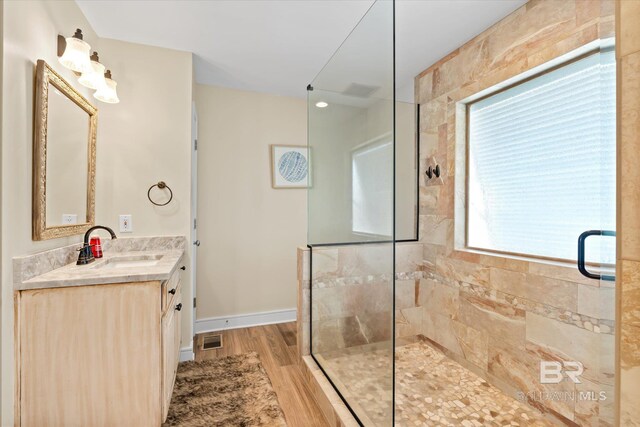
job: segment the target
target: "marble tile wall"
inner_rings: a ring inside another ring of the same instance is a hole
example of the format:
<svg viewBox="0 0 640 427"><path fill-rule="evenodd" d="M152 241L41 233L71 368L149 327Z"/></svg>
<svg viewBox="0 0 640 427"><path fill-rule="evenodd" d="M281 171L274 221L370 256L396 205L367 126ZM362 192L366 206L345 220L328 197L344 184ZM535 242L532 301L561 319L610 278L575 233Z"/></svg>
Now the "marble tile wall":
<svg viewBox="0 0 640 427"><path fill-rule="evenodd" d="M442 179L420 182L420 241L424 244L423 261L424 276L419 283L419 306L422 311L422 333L496 384L511 384L512 392L524 393L531 404L568 422L586 426L614 424L613 392L615 385L615 287L585 278L571 265L468 251L463 249L464 204L464 136L465 110L460 101L596 40L614 36L614 0L531 0L524 6L426 70L416 78L416 97L421 106L420 129L421 177L429 164L441 164ZM566 377L560 384L540 384L540 361L578 361L584 364L583 382L578 385ZM592 400L585 397L591 391L605 393L606 400Z"/></svg>
<svg viewBox="0 0 640 427"><path fill-rule="evenodd" d="M297 247L297 280L298 284L297 301L297 340L298 354L300 357L299 361L301 362L303 357L310 355L310 289L310 283L309 279L310 269L309 261L310 249L303 247Z"/></svg>
<svg viewBox="0 0 640 427"><path fill-rule="evenodd" d="M617 29L618 101L619 110L618 121L619 156L618 185L618 270L621 274L621 280L617 281L620 292L619 337L619 348L620 426L640 426L640 345L640 214L640 174L638 166L640 157L640 1L618 0L616 5Z"/></svg>
<svg viewBox="0 0 640 427"><path fill-rule="evenodd" d="M312 319L314 352L319 353L379 342L391 341L394 297L391 281L393 270L393 247L388 244L313 248L313 301L311 306L309 277L310 252L308 248L298 248L298 321L299 351L301 355L309 355L311 327L308 319ZM396 336L413 336L419 333L422 323L420 288L423 247L422 243L405 243L396 245L396 287L395 306Z"/></svg>

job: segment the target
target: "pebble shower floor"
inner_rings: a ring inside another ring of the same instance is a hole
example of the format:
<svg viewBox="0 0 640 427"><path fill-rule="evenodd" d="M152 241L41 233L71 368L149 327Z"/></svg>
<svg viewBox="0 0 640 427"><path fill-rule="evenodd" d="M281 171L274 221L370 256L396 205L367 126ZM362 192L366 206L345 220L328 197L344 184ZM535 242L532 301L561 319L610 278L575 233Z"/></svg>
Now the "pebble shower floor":
<svg viewBox="0 0 640 427"><path fill-rule="evenodd" d="M555 425L535 409L507 395L478 376L432 347L427 342L419 340L396 348L396 426L462 426L466 427L497 426L551 426ZM381 372L389 362L389 348L381 348L362 352L343 351L324 356L323 366L346 384L350 384L348 392L362 411L374 425L388 425L390 412L389 391L379 384L387 384L390 388L390 381L382 381L374 375L362 375L362 373Z"/></svg>

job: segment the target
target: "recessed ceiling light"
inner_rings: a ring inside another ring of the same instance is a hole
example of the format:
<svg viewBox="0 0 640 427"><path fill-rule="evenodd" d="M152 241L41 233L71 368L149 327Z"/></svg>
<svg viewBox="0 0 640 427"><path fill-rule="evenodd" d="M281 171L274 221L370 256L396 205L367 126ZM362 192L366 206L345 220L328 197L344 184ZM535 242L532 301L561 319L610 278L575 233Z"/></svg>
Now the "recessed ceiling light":
<svg viewBox="0 0 640 427"><path fill-rule="evenodd" d="M320 108L324 108L328 106L328 103L323 101L322 101L315 103L316 107Z"/></svg>

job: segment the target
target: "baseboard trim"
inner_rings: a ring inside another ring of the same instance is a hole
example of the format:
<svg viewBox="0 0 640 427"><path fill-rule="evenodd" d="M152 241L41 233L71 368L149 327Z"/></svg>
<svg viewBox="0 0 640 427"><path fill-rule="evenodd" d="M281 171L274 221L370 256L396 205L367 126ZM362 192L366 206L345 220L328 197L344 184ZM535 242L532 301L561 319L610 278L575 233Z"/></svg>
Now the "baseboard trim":
<svg viewBox="0 0 640 427"><path fill-rule="evenodd" d="M186 347L182 347L180 350L180 362L190 361L195 359L195 357L193 345L193 341L191 341L190 345Z"/></svg>
<svg viewBox="0 0 640 427"><path fill-rule="evenodd" d="M220 317L215 317L196 320L195 325L195 330L196 334L201 333L240 328L291 322L296 320L297 309L290 309L286 310L281 310L248 314Z"/></svg>

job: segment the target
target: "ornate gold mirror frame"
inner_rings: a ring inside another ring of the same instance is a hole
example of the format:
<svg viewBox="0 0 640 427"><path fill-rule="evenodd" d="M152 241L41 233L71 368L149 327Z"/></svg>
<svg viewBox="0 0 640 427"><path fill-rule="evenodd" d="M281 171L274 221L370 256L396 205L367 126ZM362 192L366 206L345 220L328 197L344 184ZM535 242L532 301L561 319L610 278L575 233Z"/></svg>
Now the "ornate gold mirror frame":
<svg viewBox="0 0 640 427"><path fill-rule="evenodd" d="M37 60L36 69L34 119L33 162L32 228L32 240L44 240L82 234L95 223L95 174L96 152L97 109L43 60ZM47 226L46 221L46 186L47 178L46 174L47 150L48 99L50 83L89 115L88 154L86 221L80 224Z"/></svg>

